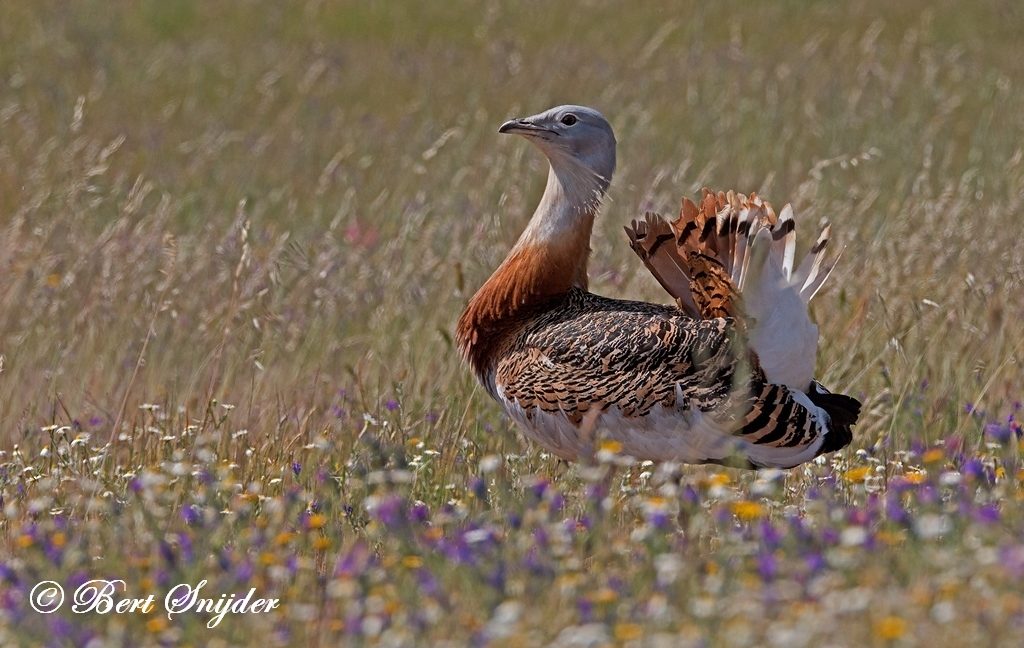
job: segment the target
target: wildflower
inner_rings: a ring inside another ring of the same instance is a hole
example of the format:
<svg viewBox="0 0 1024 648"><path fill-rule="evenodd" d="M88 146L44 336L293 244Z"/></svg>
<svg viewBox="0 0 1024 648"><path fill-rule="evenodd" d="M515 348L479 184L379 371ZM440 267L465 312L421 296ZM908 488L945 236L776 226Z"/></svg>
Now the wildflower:
<svg viewBox="0 0 1024 648"><path fill-rule="evenodd" d="M181 517L185 523L190 526L195 526L202 520L201 509L197 506L193 504L182 506Z"/></svg>
<svg viewBox="0 0 1024 648"><path fill-rule="evenodd" d="M611 603L617 600L618 594L612 589L606 586L598 589L592 594L590 598L593 603L604 604Z"/></svg>
<svg viewBox="0 0 1024 648"><path fill-rule="evenodd" d="M994 504L985 504L976 509L974 513L975 519L982 523L991 524L996 523L1000 521L1000 512L998 506Z"/></svg>
<svg viewBox="0 0 1024 648"><path fill-rule="evenodd" d="M706 478L707 484L714 486L723 486L728 485L731 481L730 476L726 473L714 473Z"/></svg>
<svg viewBox="0 0 1024 648"><path fill-rule="evenodd" d="M487 501L488 493L486 481L478 477L473 477L470 482L470 490L477 499L485 502Z"/></svg>
<svg viewBox="0 0 1024 648"><path fill-rule="evenodd" d="M862 483L869 476L871 469L869 466L862 466L854 468L848 470L843 473L843 479L851 483Z"/></svg>
<svg viewBox="0 0 1024 648"><path fill-rule="evenodd" d="M616 641L631 641L641 639L644 633L642 625L634 623L619 623L615 625L613 633Z"/></svg>
<svg viewBox="0 0 1024 648"><path fill-rule="evenodd" d="M317 536L313 541L312 545L315 550L319 551L323 551L330 548L331 544L330 538L323 536Z"/></svg>
<svg viewBox="0 0 1024 648"><path fill-rule="evenodd" d="M984 426L984 433L1000 444L1006 444L1013 438L1014 433L1009 424L989 423Z"/></svg>
<svg viewBox="0 0 1024 648"><path fill-rule="evenodd" d="M398 401L393 399L388 399L385 404L385 408L389 411L393 412L399 409L400 405Z"/></svg>
<svg viewBox="0 0 1024 648"><path fill-rule="evenodd" d="M409 569L417 569L423 566L423 560L420 556L416 555L406 555L401 561L403 566Z"/></svg>
<svg viewBox="0 0 1024 648"><path fill-rule="evenodd" d="M922 462L927 464L931 463L935 463L944 459L945 454L941 448L934 448L924 453L922 457Z"/></svg>
<svg viewBox="0 0 1024 648"><path fill-rule="evenodd" d="M924 483L927 479L927 472L923 471L912 471L905 474L903 477L906 482L910 484L917 485Z"/></svg>
<svg viewBox="0 0 1024 648"><path fill-rule="evenodd" d="M764 507L759 503L747 500L741 500L736 502L732 503L731 508L734 515L742 521L751 521L760 518L764 513Z"/></svg>
<svg viewBox="0 0 1024 648"><path fill-rule="evenodd" d="M766 582L773 580L777 573L778 569L777 562L774 555L770 552L760 552L757 558L757 564L758 572L762 580Z"/></svg>
<svg viewBox="0 0 1024 648"><path fill-rule="evenodd" d="M882 639L890 641L901 638L906 632L906 623L902 618L894 616L886 616L874 625L875 635Z"/></svg>
<svg viewBox="0 0 1024 648"><path fill-rule="evenodd" d="M291 468L293 473L296 478L300 474L302 467L301 463L296 461L291 464Z"/></svg>

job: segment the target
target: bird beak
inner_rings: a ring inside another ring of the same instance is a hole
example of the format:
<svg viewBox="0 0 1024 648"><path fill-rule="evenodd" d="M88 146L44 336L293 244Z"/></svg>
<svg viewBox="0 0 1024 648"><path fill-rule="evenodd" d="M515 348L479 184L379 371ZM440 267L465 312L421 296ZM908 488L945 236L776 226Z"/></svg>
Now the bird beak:
<svg viewBox="0 0 1024 648"><path fill-rule="evenodd" d="M527 136L536 135L541 133L554 134L551 130L538 125L534 123L528 118L520 118L507 121L499 127L498 132L503 134L508 133L518 134Z"/></svg>

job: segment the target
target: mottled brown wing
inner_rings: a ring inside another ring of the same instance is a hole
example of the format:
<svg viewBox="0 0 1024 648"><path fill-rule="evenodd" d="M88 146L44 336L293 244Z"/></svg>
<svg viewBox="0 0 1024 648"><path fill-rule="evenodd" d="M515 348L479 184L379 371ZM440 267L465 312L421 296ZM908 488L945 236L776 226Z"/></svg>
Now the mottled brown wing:
<svg viewBox="0 0 1024 648"><path fill-rule="evenodd" d="M616 406L625 417L646 415L655 405L709 411L720 405L729 394L735 362L732 324L726 319L695 320L673 308L651 304L613 300L588 295L574 304L555 310L531 323L497 364L495 380L505 396L527 410L537 407L545 413L563 413L576 425L591 408ZM683 394L686 402L677 402L677 394Z"/></svg>

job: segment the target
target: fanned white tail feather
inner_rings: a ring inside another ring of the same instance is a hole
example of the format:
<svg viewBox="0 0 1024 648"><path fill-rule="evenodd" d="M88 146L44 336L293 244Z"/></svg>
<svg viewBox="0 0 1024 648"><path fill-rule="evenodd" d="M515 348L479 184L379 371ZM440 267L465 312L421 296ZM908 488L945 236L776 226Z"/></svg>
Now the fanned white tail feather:
<svg viewBox="0 0 1024 648"><path fill-rule="evenodd" d="M801 391L809 390L816 361L819 328L810 319L808 305L830 274L835 262L826 264L826 251L830 228L826 225L808 254L796 265L796 215L788 203L777 216L769 203L755 195L715 192L705 189L699 206L685 198L679 218L671 224L652 214L627 229L632 245L646 265L686 312L699 317L733 316L744 320L751 345L769 381ZM674 238L675 246L665 245Z"/></svg>
<svg viewBox="0 0 1024 648"><path fill-rule="evenodd" d="M777 218L772 218L770 206L756 198L753 216L748 215L749 208L741 208L735 220L732 215L737 210L729 203L715 215L719 229L731 230L730 221L735 221L738 226L732 236L733 258L731 276L740 295L743 313L747 322L749 340L769 381L805 392L813 379L818 343L818 328L810 318L808 305L829 275L834 264L823 271L829 228L825 227L812 249L794 272L796 245L796 219L791 205L785 205ZM738 195L735 203L751 202Z"/></svg>

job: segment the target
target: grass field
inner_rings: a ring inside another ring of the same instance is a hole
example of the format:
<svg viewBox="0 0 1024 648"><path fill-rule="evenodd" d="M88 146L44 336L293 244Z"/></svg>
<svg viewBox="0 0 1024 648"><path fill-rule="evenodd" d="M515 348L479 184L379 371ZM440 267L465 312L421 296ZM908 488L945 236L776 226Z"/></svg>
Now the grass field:
<svg viewBox="0 0 1024 648"><path fill-rule="evenodd" d="M82 0L0 4L0 643L22 645L355 645L758 646L1015 645L1024 626L1024 477L1019 454L1024 258L1017 243L1024 206L1024 10L1013 1L617 3L607 2L239 2ZM495 134L503 120L569 102L593 105L610 117L619 138L619 168L594 236L590 287L601 295L667 300L628 248L621 226L647 208L669 213L703 186L759 193L811 223L828 218L845 256L814 308L823 336L819 373L824 383L866 403L853 445L832 458L786 472L638 465L607 450L596 467L569 467L525 445L459 360L451 342L455 318L519 233L544 185L544 160L522 141ZM146 613L35 613L28 593L42 579L73 588L97 578L125 580L128 597L163 596L176 584L206 581L208 594L257 592L282 604L265 614L229 615L209 629L210 615ZM624 465L607 491L601 477L615 463Z"/></svg>

